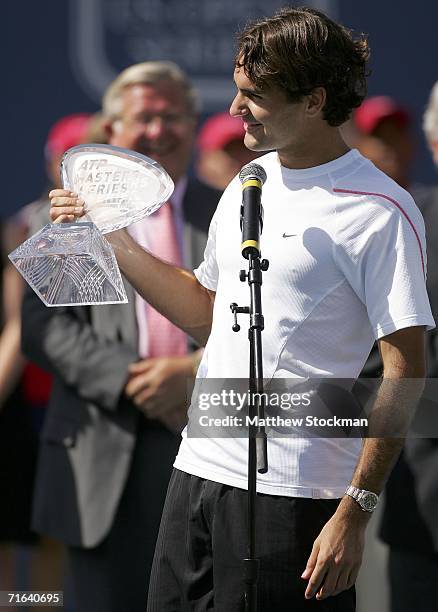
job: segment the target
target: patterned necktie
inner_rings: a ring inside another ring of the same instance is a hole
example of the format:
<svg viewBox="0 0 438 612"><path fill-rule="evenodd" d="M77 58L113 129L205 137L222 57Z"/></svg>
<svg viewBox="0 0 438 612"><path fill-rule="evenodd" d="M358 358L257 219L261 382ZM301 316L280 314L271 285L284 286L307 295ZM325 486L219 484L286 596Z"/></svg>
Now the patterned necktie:
<svg viewBox="0 0 438 612"><path fill-rule="evenodd" d="M187 341L185 333L174 325L148 304L146 305L148 340L148 356L152 357L185 355L187 351ZM150 223L150 250L152 254L167 262L177 266L182 266L182 261L177 234L173 207L171 202L167 202L153 215L149 219Z"/></svg>

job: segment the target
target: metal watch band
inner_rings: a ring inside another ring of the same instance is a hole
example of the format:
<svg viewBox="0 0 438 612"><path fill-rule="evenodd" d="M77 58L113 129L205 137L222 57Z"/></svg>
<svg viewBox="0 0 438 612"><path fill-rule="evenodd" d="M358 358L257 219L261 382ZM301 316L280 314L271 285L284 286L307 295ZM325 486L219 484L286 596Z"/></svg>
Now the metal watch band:
<svg viewBox="0 0 438 612"><path fill-rule="evenodd" d="M366 512L373 512L377 505L379 499L378 495L370 491L364 489L360 489L350 484L346 489L345 494L353 498L359 505L362 510Z"/></svg>

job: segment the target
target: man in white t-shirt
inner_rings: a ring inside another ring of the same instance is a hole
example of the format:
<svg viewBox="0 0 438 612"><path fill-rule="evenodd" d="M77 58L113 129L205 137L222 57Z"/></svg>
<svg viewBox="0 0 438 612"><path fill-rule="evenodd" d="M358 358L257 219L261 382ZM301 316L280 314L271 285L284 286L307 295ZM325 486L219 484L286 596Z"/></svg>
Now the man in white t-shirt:
<svg viewBox="0 0 438 612"><path fill-rule="evenodd" d="M434 325L425 288L426 259L423 221L411 197L343 141L338 129L364 97L368 48L365 39L354 40L350 32L313 9L289 9L247 27L240 37L234 76L237 92L229 113L243 120L246 146L253 151L273 151L256 160L268 174L263 190L264 218L262 249L271 266L264 275L262 293L265 328L263 335L263 364L265 378L355 378L359 373L376 338L379 342L387 380L424 377L424 329ZM401 439L304 438L281 436L268 440L269 471L258 478L256 555L260 558L259 610L355 610L354 584L361 561L366 523L402 445ZM245 504L247 441L238 437L192 437L184 433L162 519L150 587L149 611L208 610L231 612L242 609L244 589L241 560L246 554ZM194 275L161 262L137 246L124 231L110 237L126 277L153 306L206 346L197 378L222 379L247 378L249 346L245 333L232 333L229 302L248 303L248 286L239 281L241 235L239 226L240 184L236 177L226 189L211 224L204 261ZM67 191L54 191L52 196L51 218L62 221L69 214L82 213ZM393 397L378 397L377 418L383 423L393 415Z"/></svg>

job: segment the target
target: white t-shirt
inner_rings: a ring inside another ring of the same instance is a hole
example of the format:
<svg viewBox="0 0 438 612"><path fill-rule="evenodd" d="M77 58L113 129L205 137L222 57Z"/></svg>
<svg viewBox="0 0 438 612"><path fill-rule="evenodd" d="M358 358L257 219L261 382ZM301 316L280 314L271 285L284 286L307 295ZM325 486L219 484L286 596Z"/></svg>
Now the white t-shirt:
<svg viewBox="0 0 438 612"><path fill-rule="evenodd" d="M265 328L262 334L264 378L354 378L359 375L374 341L397 330L411 326L435 327L425 287L426 254L424 224L420 213L410 195L354 149L334 161L312 168L297 170L282 167L275 152L264 155L256 161L265 168L267 176L262 195L264 222L261 243L262 255L270 261L269 270L263 274L262 299ZM237 176L224 192L211 223L204 259L195 274L201 284L216 292L212 329L198 373L199 377L221 379L248 378L249 349L247 316L240 314L242 331L233 333L230 303L249 304L249 285L239 280L239 270L248 267L240 252L241 232L239 224L241 185ZM341 497L350 481L363 443L360 439L332 438L296 438L287 436L268 438L269 472L258 476L257 490L269 494L321 498ZM247 439L232 437L189 437L186 430L174 465L177 469L224 484L247 488Z"/></svg>

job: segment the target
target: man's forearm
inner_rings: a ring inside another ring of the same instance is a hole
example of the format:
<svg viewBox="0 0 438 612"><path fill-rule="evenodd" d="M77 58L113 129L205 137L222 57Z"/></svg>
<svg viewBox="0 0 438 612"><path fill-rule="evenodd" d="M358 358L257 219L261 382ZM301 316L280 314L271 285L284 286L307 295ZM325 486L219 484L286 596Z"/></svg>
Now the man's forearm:
<svg viewBox="0 0 438 612"><path fill-rule="evenodd" d="M404 438L367 438L364 442L361 454L352 479L351 484L357 488L369 490L378 494L382 491L386 481L403 447L404 442Z"/></svg>
<svg viewBox="0 0 438 612"><path fill-rule="evenodd" d="M166 263L147 252L134 241L126 231L122 230L106 235L114 249L120 268L129 282L147 302L167 318L191 336L201 345L205 345L210 333L214 298L214 294L201 285L191 272Z"/></svg>
<svg viewBox="0 0 438 612"><path fill-rule="evenodd" d="M423 377L416 372L411 373L416 378L410 378L387 375L383 380L374 400L369 417L368 437L364 439L362 449L351 482L353 486L380 494L399 456L404 444L405 437L423 389L424 383ZM358 504L349 496L345 495L340 502L336 514L341 520L346 520L351 525L357 525L359 529L365 528L371 515L367 512L363 512Z"/></svg>
<svg viewBox="0 0 438 612"><path fill-rule="evenodd" d="M383 379L373 404L369 419L368 437L364 440L363 447L352 480L352 484L357 487L379 493L381 492L392 469L403 447L405 437L424 387L424 379L416 373L414 378L401 377L386 375Z"/></svg>

